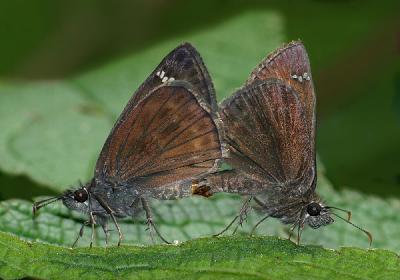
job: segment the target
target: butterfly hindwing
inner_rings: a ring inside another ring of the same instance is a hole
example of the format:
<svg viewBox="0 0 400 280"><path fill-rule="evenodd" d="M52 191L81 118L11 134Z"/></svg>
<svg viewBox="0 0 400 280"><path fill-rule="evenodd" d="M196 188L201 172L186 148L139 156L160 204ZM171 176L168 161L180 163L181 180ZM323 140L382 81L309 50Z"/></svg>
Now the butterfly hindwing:
<svg viewBox="0 0 400 280"><path fill-rule="evenodd" d="M296 92L289 86L278 80L268 80L266 81L256 81L244 87L228 99L224 101L221 107L221 116L225 129L225 139L231 149L230 158L226 160L236 169L268 185L279 186L308 181L310 177L310 173L314 175L313 155L310 150L312 138L308 131L304 106Z"/></svg>

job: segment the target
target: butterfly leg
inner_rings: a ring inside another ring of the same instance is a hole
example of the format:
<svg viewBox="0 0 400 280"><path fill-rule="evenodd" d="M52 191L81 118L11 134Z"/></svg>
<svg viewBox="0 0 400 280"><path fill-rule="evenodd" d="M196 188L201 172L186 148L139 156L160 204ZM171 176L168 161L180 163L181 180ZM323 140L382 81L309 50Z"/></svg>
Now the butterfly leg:
<svg viewBox="0 0 400 280"><path fill-rule="evenodd" d="M237 215L223 230L218 233L213 235L215 237L217 237L221 235L229 229L238 218L239 216Z"/></svg>
<svg viewBox="0 0 400 280"><path fill-rule="evenodd" d="M262 202L259 198L255 197L253 199L259 206L263 208L267 206L263 203L265 202Z"/></svg>
<svg viewBox="0 0 400 280"><path fill-rule="evenodd" d="M104 209L111 218L118 232L119 236L118 246L120 246L121 242L123 239L123 235L120 227L118 223L114 214L114 212L106 202L100 197L96 195L92 194L99 203Z"/></svg>
<svg viewBox="0 0 400 280"><path fill-rule="evenodd" d="M290 228L288 238L289 242L290 241L294 231L296 227L296 224L295 224Z"/></svg>
<svg viewBox="0 0 400 280"><path fill-rule="evenodd" d="M152 220L152 215L150 211L150 213L146 211L145 210L146 218L146 222L147 228L146 226L146 231L149 232L150 238L153 244L155 244L154 234L154 230L152 226L150 225L153 223Z"/></svg>
<svg viewBox="0 0 400 280"><path fill-rule="evenodd" d="M91 231L90 247L91 249L92 247L94 238L95 226L96 223L94 217L92 210L90 213L90 217Z"/></svg>
<svg viewBox="0 0 400 280"><path fill-rule="evenodd" d="M120 246L121 242L123 239L123 235L119 225L117 222L116 218L113 212L110 212L109 214L111 217L115 226L116 226L117 230L119 235L118 246Z"/></svg>
<svg viewBox="0 0 400 280"><path fill-rule="evenodd" d="M246 178L238 173L234 170L226 170L220 172L214 173L204 178L200 182L196 182L195 187L196 186L194 194L198 194L199 193L204 196L209 196L213 194L218 192L237 193L243 195L250 195L249 199L245 201L240 210L238 215L220 232L212 236L219 236L225 232L239 219L238 226L234 229L233 234L237 231L238 227L241 226L246 219L247 213L250 203L253 198L255 194L259 193L261 189L260 184L253 180ZM207 195L203 194L205 189Z"/></svg>
<svg viewBox="0 0 400 280"><path fill-rule="evenodd" d="M299 224L297 228L297 245L298 245L300 244L301 234L304 228L304 224Z"/></svg>
<svg viewBox="0 0 400 280"><path fill-rule="evenodd" d="M94 239L95 225L96 224L95 217L94 217L98 212L93 211L89 213L89 220L84 222L81 227L79 231L78 235L72 246L73 249L76 245L78 241L83 235L85 226L91 225L91 235L90 248L92 248L93 243Z"/></svg>
<svg viewBox="0 0 400 280"><path fill-rule="evenodd" d="M150 207L147 201L143 198L141 198L142 205L144 210L146 214L146 218L147 222L146 222L150 230L154 229L154 230L160 239L164 242L168 244L172 244L166 240L160 233L155 225L153 221L152 214Z"/></svg>
<svg viewBox="0 0 400 280"><path fill-rule="evenodd" d="M239 213L239 220L232 234L234 235L237 231L240 225L241 228L243 224L247 219L247 215L250 208L250 203L253 198L254 197L250 196L249 199L246 200L242 206Z"/></svg>
<svg viewBox="0 0 400 280"><path fill-rule="evenodd" d="M252 229L250 233L250 235L253 235L257 227L264 221L269 217L271 216L269 214L265 216L256 223Z"/></svg>
<svg viewBox="0 0 400 280"><path fill-rule="evenodd" d="M84 228L86 226L90 224L90 221L85 221L82 225L79 231L78 235L76 239L72 245L71 248L74 248L76 245L79 239L83 236Z"/></svg>
<svg viewBox="0 0 400 280"><path fill-rule="evenodd" d="M108 229L108 225L109 224L105 223L103 225L102 223L102 228L105 235L105 244L107 248L109 241L109 234L110 230Z"/></svg>
<svg viewBox="0 0 400 280"><path fill-rule="evenodd" d="M305 220L305 208L303 208L300 214L300 216L297 222L297 245L299 245L300 244L301 234L304 228Z"/></svg>
<svg viewBox="0 0 400 280"><path fill-rule="evenodd" d="M90 220L89 221L89 222L91 226L91 235L90 244L90 248L92 248L94 237L94 227L96 222L95 221L92 208L92 200L89 193L89 203L88 207Z"/></svg>
<svg viewBox="0 0 400 280"><path fill-rule="evenodd" d="M253 197L251 195L250 198L245 201L242 206L238 214L234 218L222 231L218 233L213 235L215 237L219 236L226 232L235 222L238 218L239 220L238 225L241 225L245 219L244 217L243 219L243 215L247 215L245 214ZM237 226L234 231L233 234L236 233L238 226Z"/></svg>

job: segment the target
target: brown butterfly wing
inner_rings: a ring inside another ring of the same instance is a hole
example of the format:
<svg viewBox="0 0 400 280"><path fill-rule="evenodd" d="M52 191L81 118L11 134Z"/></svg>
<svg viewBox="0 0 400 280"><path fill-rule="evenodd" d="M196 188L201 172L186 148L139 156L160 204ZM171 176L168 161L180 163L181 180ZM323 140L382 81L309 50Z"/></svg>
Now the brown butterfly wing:
<svg viewBox="0 0 400 280"><path fill-rule="evenodd" d="M232 97L223 102L221 109L221 116L225 129L225 139L231 150L230 156L227 160L232 166L247 176L259 181L264 182L264 186L281 186L294 184L301 187L303 185L308 188L314 176L315 170L313 163L312 143L312 137L307 127L306 110L297 93L290 87L278 80L270 80L266 81L256 81L235 93Z"/></svg>
<svg viewBox="0 0 400 280"><path fill-rule="evenodd" d="M294 41L278 49L269 55L254 69L246 83L249 84L256 80L278 79L291 86L298 95L304 105L306 118L306 121L312 134L314 139L315 133L315 105L316 101L312 79L310 64L307 52L302 42L298 41ZM311 144L314 146L314 140Z"/></svg>
<svg viewBox="0 0 400 280"><path fill-rule="evenodd" d="M119 119L108 138L97 162L95 176L102 180L116 182L124 182L130 184L140 184L144 188L159 187L202 174L211 170L215 167L215 161L221 157L221 148L217 128L210 112L207 107L202 106L201 98L196 96L196 94L189 84L181 81L174 81L157 87L140 100L136 106L125 113L124 117Z"/></svg>
<svg viewBox="0 0 400 280"><path fill-rule="evenodd" d="M196 92L202 97L205 102L211 106L213 112L216 112L217 108L217 102L214 88L209 74L198 51L189 43L183 43L170 52L161 62L139 88L133 96L131 103L135 104L149 92L156 87L160 85L165 81L172 80L182 80L190 83Z"/></svg>

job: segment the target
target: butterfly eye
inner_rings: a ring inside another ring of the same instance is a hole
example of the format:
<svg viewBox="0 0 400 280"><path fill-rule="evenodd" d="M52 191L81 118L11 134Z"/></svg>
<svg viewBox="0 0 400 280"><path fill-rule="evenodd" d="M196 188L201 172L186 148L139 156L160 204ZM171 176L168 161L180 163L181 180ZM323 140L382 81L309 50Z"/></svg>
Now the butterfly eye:
<svg viewBox="0 0 400 280"><path fill-rule="evenodd" d="M314 202L310 203L307 207L307 213L311 216L318 216L320 213L322 209L322 208L318 203Z"/></svg>
<svg viewBox="0 0 400 280"><path fill-rule="evenodd" d="M82 203L86 201L88 198L88 194L86 190L87 189L79 189L74 192L74 200L75 200Z"/></svg>

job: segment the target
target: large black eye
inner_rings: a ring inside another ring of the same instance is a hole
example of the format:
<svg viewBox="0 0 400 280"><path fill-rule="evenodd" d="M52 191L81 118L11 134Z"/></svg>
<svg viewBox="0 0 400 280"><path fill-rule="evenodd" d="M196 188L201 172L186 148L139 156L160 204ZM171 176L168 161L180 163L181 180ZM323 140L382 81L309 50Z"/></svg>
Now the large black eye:
<svg viewBox="0 0 400 280"><path fill-rule="evenodd" d="M74 199L79 202L83 203L84 202L88 199L88 194L86 190L84 189L79 189L74 192Z"/></svg>
<svg viewBox="0 0 400 280"><path fill-rule="evenodd" d="M310 203L307 207L307 213L311 216L318 216L320 213L322 209L322 208L318 203L314 202Z"/></svg>

